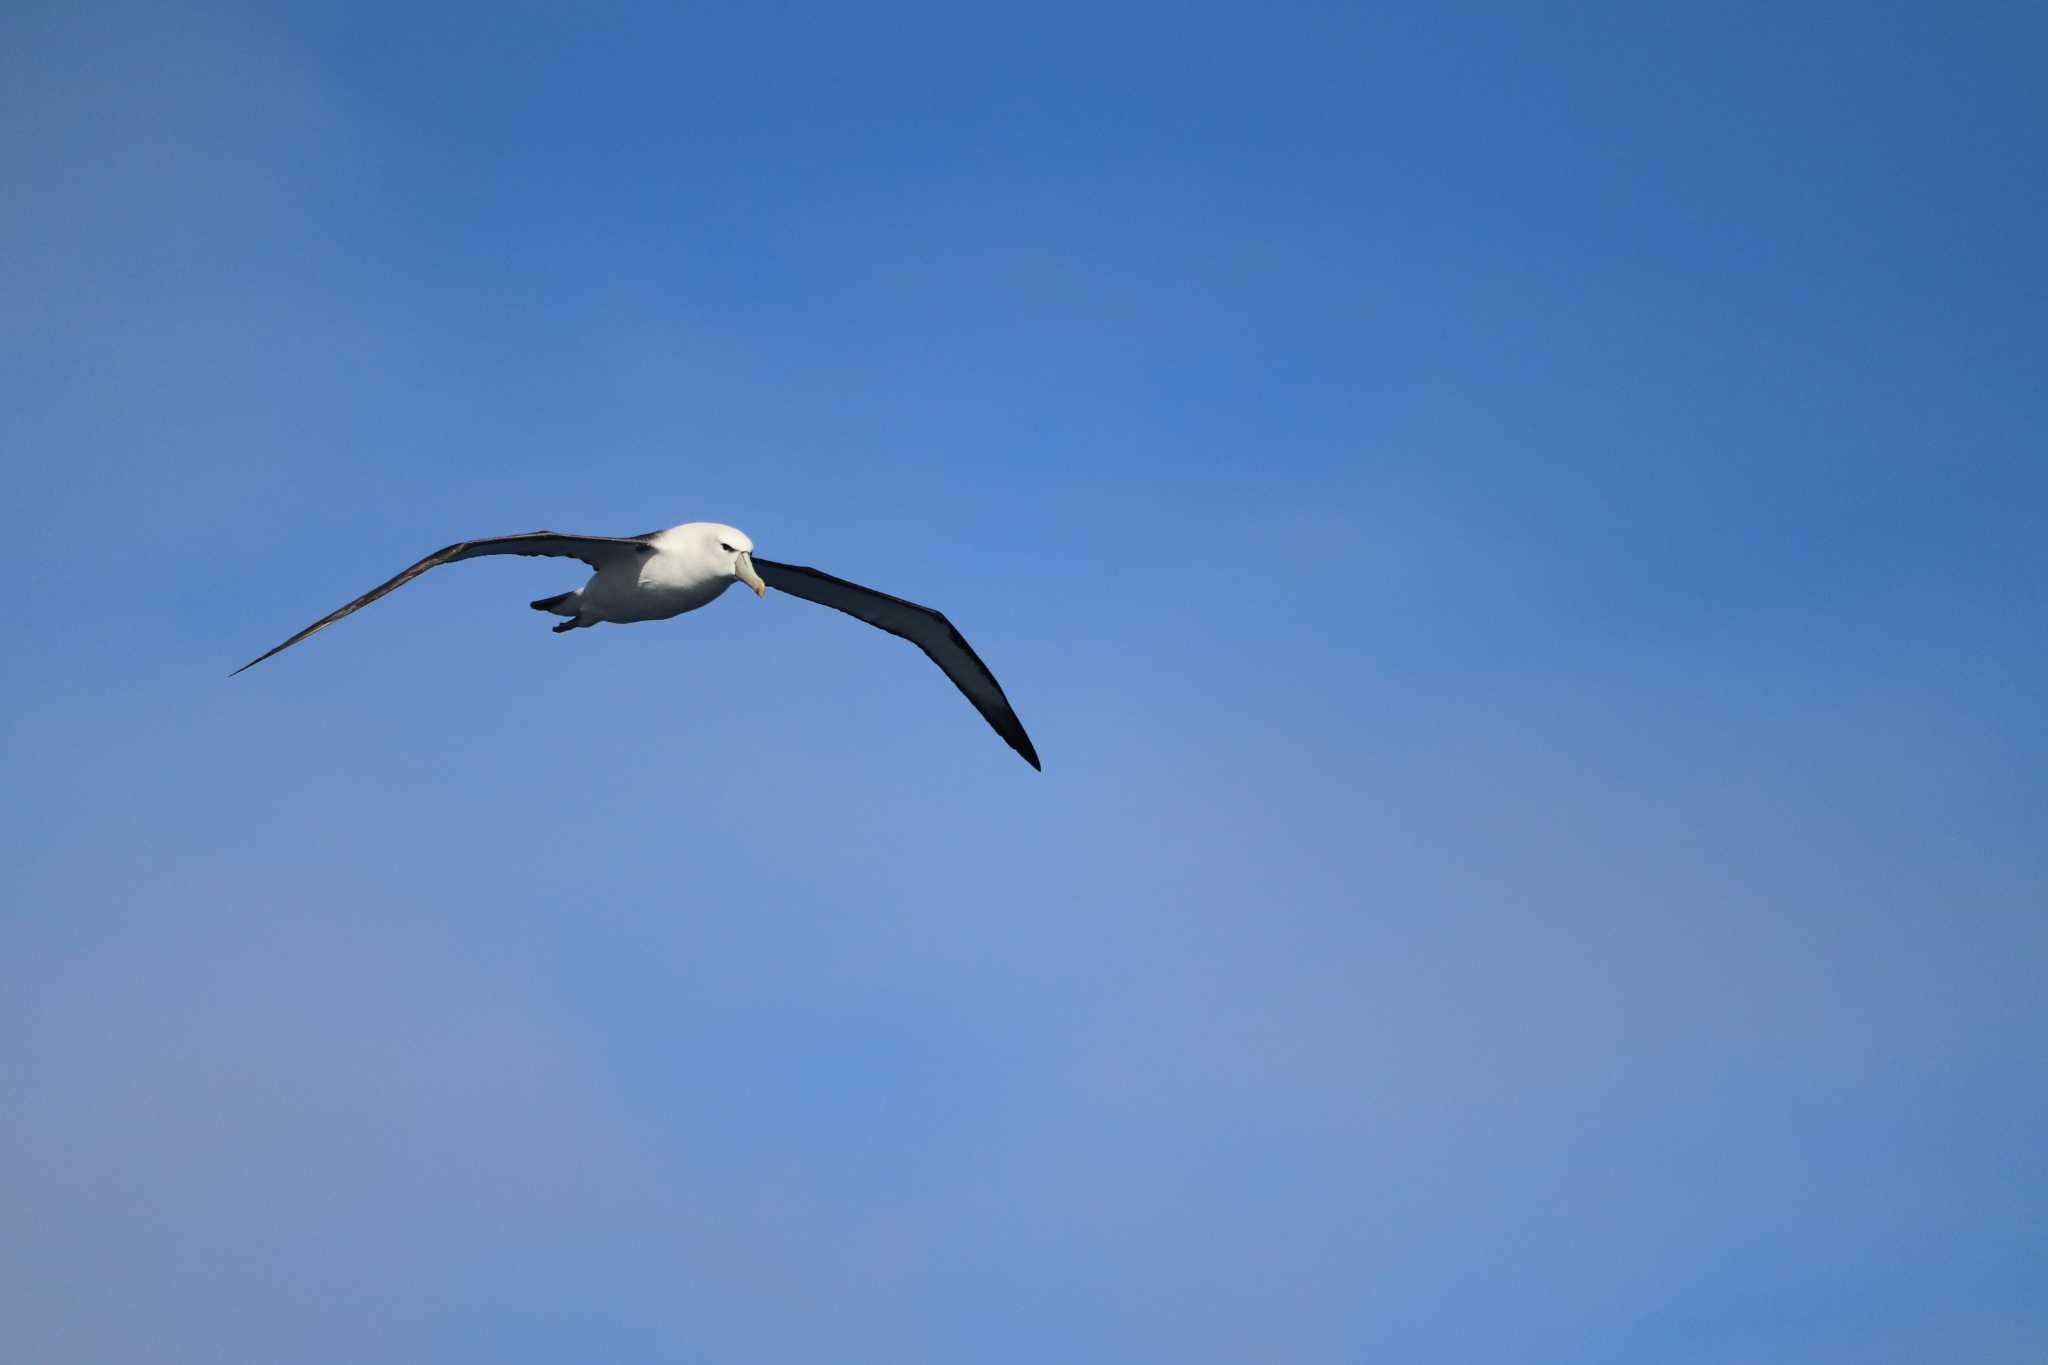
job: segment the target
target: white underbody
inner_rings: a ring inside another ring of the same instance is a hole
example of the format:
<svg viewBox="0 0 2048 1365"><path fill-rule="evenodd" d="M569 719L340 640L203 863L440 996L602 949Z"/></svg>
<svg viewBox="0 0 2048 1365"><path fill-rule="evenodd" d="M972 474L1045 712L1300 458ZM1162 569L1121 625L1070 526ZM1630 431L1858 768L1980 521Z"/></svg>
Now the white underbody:
<svg viewBox="0 0 2048 1365"><path fill-rule="evenodd" d="M709 604L732 585L733 579L723 576L708 578L657 550L637 565L619 564L595 572L574 599L582 619L614 623L625 623L667 619Z"/></svg>
<svg viewBox="0 0 2048 1365"><path fill-rule="evenodd" d="M720 532L737 536L730 528L713 528L708 541L696 523L664 532L653 539L654 551L611 563L594 572L583 587L549 609L554 614L576 618L579 624L628 623L668 619L709 604L735 582L728 560L717 558L708 548Z"/></svg>

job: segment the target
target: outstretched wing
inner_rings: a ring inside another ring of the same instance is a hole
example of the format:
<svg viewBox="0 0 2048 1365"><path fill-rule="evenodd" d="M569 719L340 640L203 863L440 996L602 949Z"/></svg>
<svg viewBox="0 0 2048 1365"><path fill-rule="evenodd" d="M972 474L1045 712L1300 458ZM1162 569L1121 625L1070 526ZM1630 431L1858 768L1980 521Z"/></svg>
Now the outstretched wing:
<svg viewBox="0 0 2048 1365"><path fill-rule="evenodd" d="M653 553L653 547L646 538L621 538L566 535L549 531L460 542L436 551L234 671L236 675L299 642L386 595L436 566L477 557L507 555L566 557L581 560L596 570L623 557Z"/></svg>
<svg viewBox="0 0 2048 1365"><path fill-rule="evenodd" d="M1035 748L994 675L941 612L846 581L812 568L782 564L755 557L751 562L764 581L778 590L835 609L913 643L938 665L1002 738L1037 770L1041 767Z"/></svg>

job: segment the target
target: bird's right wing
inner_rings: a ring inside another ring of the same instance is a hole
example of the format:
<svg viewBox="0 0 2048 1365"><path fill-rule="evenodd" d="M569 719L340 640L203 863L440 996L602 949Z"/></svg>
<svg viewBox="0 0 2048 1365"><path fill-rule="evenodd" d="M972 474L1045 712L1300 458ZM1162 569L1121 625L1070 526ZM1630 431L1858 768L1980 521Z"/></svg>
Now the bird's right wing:
<svg viewBox="0 0 2048 1365"><path fill-rule="evenodd" d="M471 558L500 555L568 557L581 560L597 571L624 558L635 558L653 553L654 548L647 537L621 538L567 535L549 531L458 542L428 555L395 576L319 620L237 670L236 674L277 654L386 595L434 567Z"/></svg>
<svg viewBox="0 0 2048 1365"><path fill-rule="evenodd" d="M1033 744L995 677L949 620L937 610L849 582L813 568L783 564L754 557L751 562L765 583L777 590L833 608L915 644L938 665L992 727L1019 754L1037 770L1041 765Z"/></svg>

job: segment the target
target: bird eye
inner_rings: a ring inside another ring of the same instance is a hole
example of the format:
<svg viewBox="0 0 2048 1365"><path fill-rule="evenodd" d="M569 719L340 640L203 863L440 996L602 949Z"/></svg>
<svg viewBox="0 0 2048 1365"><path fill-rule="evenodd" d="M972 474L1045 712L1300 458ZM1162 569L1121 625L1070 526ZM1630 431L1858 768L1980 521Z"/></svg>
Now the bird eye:
<svg viewBox="0 0 2048 1365"><path fill-rule="evenodd" d="M721 548L726 551L730 552L734 552L736 548L731 545L721 542Z"/></svg>

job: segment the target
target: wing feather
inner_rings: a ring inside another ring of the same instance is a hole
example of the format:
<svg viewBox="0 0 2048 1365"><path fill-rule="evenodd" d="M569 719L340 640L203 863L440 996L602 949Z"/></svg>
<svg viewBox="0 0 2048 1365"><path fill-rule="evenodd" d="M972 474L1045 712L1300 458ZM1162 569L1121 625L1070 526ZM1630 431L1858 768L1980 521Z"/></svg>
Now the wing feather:
<svg viewBox="0 0 2048 1365"><path fill-rule="evenodd" d="M566 535L548 530L522 534L458 542L428 555L386 581L290 637L282 643L234 671L235 675L298 643L399 588L434 567L467 559L496 555L548 556L580 559L596 571L624 556L651 553L653 548L646 537L622 538Z"/></svg>
<svg viewBox="0 0 2048 1365"><path fill-rule="evenodd" d="M835 609L915 644L940 667L990 725L1017 752L1037 770L1041 767L1035 748L994 675L947 618L934 609L849 582L813 568L783 564L754 557L752 564L765 583L783 592Z"/></svg>

